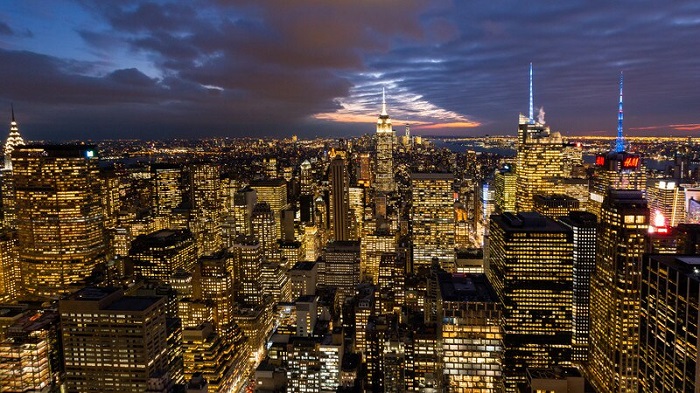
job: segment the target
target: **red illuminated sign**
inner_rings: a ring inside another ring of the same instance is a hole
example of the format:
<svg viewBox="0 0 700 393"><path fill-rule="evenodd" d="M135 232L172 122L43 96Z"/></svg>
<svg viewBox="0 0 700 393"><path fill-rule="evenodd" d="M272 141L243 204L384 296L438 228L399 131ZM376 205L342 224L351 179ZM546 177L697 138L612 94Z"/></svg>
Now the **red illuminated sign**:
<svg viewBox="0 0 700 393"><path fill-rule="evenodd" d="M637 156L628 156L624 158L622 165L623 168L637 168L639 163L640 158Z"/></svg>
<svg viewBox="0 0 700 393"><path fill-rule="evenodd" d="M603 166L605 163L605 157L601 155L600 155L596 157L595 165L599 166Z"/></svg>

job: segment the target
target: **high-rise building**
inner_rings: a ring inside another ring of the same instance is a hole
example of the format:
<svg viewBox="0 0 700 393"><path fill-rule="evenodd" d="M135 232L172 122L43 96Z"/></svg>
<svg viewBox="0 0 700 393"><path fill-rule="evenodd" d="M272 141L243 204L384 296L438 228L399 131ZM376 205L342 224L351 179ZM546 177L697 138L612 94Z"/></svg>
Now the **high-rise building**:
<svg viewBox="0 0 700 393"><path fill-rule="evenodd" d="M17 251L17 237L15 232L4 230L0 230L0 302L13 302L17 297L19 293L19 283L20 275Z"/></svg>
<svg viewBox="0 0 700 393"><path fill-rule="evenodd" d="M251 218L251 230L252 234L260 243L264 256L270 259L274 259L278 247L279 229L275 221L275 215L267 202L261 202L254 206Z"/></svg>
<svg viewBox="0 0 700 393"><path fill-rule="evenodd" d="M220 186L220 175L219 166L214 164L195 164L190 169L191 183L190 188L191 194L192 207L194 214L194 221L189 225L197 244L198 255L210 255L220 250L223 245L221 235L222 207L221 200L219 196Z"/></svg>
<svg viewBox="0 0 700 393"><path fill-rule="evenodd" d="M597 257L595 271L591 280L590 295L590 347L588 359L588 374L593 385L600 392L636 392L638 384L637 372L638 362L640 289L641 264L649 222L649 211L642 192L637 190L610 190L604 201L597 236Z"/></svg>
<svg viewBox="0 0 700 393"><path fill-rule="evenodd" d="M163 376L172 377L174 371L169 369L169 349L167 341L166 320L166 298L156 296L125 296L120 289L87 287L59 302L59 311L61 315L62 340L65 363L65 391L71 393L94 391L119 393L126 392L140 393L146 391L149 378Z"/></svg>
<svg viewBox="0 0 700 393"><path fill-rule="evenodd" d="M248 235L252 235L251 222L253 210L257 202L257 192L249 187L245 187L237 191L234 196L232 211L235 229L235 235ZM236 239L234 235L231 239Z"/></svg>
<svg viewBox="0 0 700 393"><path fill-rule="evenodd" d="M312 165L308 160L304 160L300 165L300 183L301 191L300 189L302 195L313 195L313 178Z"/></svg>
<svg viewBox="0 0 700 393"><path fill-rule="evenodd" d="M360 153L357 158L357 185L368 188L371 186L372 171L371 168L371 159L370 154L365 152L366 153Z"/></svg>
<svg viewBox="0 0 700 393"><path fill-rule="evenodd" d="M487 275L495 290L503 308L503 313L505 352L503 365L506 385L509 391L514 391L516 384L525 382L527 367L535 368L569 364L571 360L573 281L573 249L572 234L568 227L536 212L523 212L516 215L509 213L491 216L489 243L489 267Z"/></svg>
<svg viewBox="0 0 700 393"><path fill-rule="evenodd" d="M296 299L301 296L312 295L315 293L317 280L318 280L318 264L315 262L304 261L296 263L287 273L290 279L292 291L291 295L292 299Z"/></svg>
<svg viewBox="0 0 700 393"><path fill-rule="evenodd" d="M128 260L133 269L133 276L157 280L169 284L172 274L179 270L192 272L197 259L195 242L190 231L185 229L179 230L164 229L147 235L140 235L133 241L128 256Z"/></svg>
<svg viewBox="0 0 700 393"><path fill-rule="evenodd" d="M206 322L196 327L183 329L183 354L185 379L189 380L196 373L201 373L208 383L212 392L227 392L233 390L237 371L236 367L242 368L242 364L233 363L237 358L233 352L233 345L222 338L214 329L213 325Z"/></svg>
<svg viewBox="0 0 700 393"><path fill-rule="evenodd" d="M156 214L169 215L171 211L179 206L182 202L183 191L181 185L182 171L180 167L176 166L164 166L153 166L152 171L153 190L152 197L152 205Z"/></svg>
<svg viewBox="0 0 700 393"><path fill-rule="evenodd" d="M573 321L572 352L572 361L581 363L586 361L588 357L590 322L590 287L591 277L595 269L596 255L596 244L597 218L592 213L575 211L570 213L565 217L560 217L560 222L569 228L573 234L573 308L572 313Z"/></svg>
<svg viewBox="0 0 700 393"><path fill-rule="evenodd" d="M695 256L649 255L642 262L641 291L639 362L639 392L697 392L700 388L700 372L698 368L700 356L698 336L700 285L700 258Z"/></svg>
<svg viewBox="0 0 700 393"><path fill-rule="evenodd" d="M393 154L394 132L392 127L391 120L387 112L385 95L383 90L382 105L382 111L378 117L375 138L376 151L375 162L375 190L381 192L391 192L395 191L396 187L393 170Z"/></svg>
<svg viewBox="0 0 700 393"><path fill-rule="evenodd" d="M360 281L360 242L354 241L338 241L334 242L329 242L324 249L319 268L319 283L329 286L336 287L340 304L344 303L345 298L352 297L355 293L356 287Z"/></svg>
<svg viewBox="0 0 700 393"><path fill-rule="evenodd" d="M377 284L379 276L379 267L382 255L385 253L394 253L398 242L397 235L392 234L385 230L380 230L364 236L361 241L361 276L364 281L368 281Z"/></svg>
<svg viewBox="0 0 700 393"><path fill-rule="evenodd" d="M9 134L4 147L4 169L12 170L12 161L11 159L12 153L17 146L25 145L23 138L21 137L17 123L15 119L14 110L12 106L11 111L11 118L10 129Z"/></svg>
<svg viewBox="0 0 700 393"><path fill-rule="evenodd" d="M237 297L243 302L253 305L257 305L262 302L261 267L263 255L261 244L255 237L241 235L236 240L231 249L234 261L234 276L236 281L237 291Z"/></svg>
<svg viewBox="0 0 700 393"><path fill-rule="evenodd" d="M580 209L580 203L578 199L566 195L558 194L536 194L533 199L534 211L538 212L551 218L554 218L568 215L571 211L576 211Z"/></svg>
<svg viewBox="0 0 700 393"><path fill-rule="evenodd" d="M602 205L609 190L633 190L646 191L646 169L640 155L631 153L625 151L625 142L623 132L623 78L621 73L619 87L618 118L617 137L615 147L610 153L597 155L595 162L595 175L591 190L589 204L589 211L601 218Z"/></svg>
<svg viewBox="0 0 700 393"><path fill-rule="evenodd" d="M494 211L497 213L510 212L516 212L516 171L509 165L504 165L504 167L497 171L494 176L494 191L495 207Z"/></svg>
<svg viewBox="0 0 700 393"><path fill-rule="evenodd" d="M344 158L340 155L336 155L331 162L329 170L329 187L330 221L333 240L338 241L344 241L349 240L350 234L349 199L349 180L346 162Z"/></svg>
<svg viewBox="0 0 700 393"><path fill-rule="evenodd" d="M564 150L565 144L559 132L551 132L548 126L544 125L544 119L535 120L533 116L532 73L532 64L530 64L530 107L529 118L521 114L519 120L516 163L516 172L517 176L516 185L517 200L516 204L517 211L533 211L533 195L551 192L551 182L547 178L556 177L563 177Z"/></svg>
<svg viewBox="0 0 700 393"><path fill-rule="evenodd" d="M442 344L443 362L443 372L447 380L449 392L500 392L504 391L503 374L503 329L500 322L502 317L502 306L496 294L484 275L452 275L444 271L438 273L438 283L439 287L437 307L438 319L438 328Z"/></svg>
<svg viewBox="0 0 700 393"><path fill-rule="evenodd" d="M647 196L649 208L653 212L658 211L666 218L669 226L674 227L685 221L685 190L677 183L673 180L668 180L654 179L647 181Z"/></svg>
<svg viewBox="0 0 700 393"><path fill-rule="evenodd" d="M105 253L104 220L100 197L100 182L98 176L98 159L93 145L26 145L15 147L12 155L19 249L23 288L27 294L43 297L52 297L69 291L69 285L89 275L98 262L102 261Z"/></svg>
<svg viewBox="0 0 700 393"><path fill-rule="evenodd" d="M413 249L413 270L417 272L418 268L431 266L433 258L437 258L442 268L446 270L451 270L455 260L454 241L454 194L452 190L452 185L454 181L454 175L446 173L412 173L411 178L411 195L412 205L411 214Z"/></svg>
<svg viewBox="0 0 700 393"><path fill-rule="evenodd" d="M286 208L288 203L287 198L287 184L285 180L281 178L268 180L254 180L249 186L257 192L257 202L266 202L270 207L273 213L278 235L281 233L281 211Z"/></svg>

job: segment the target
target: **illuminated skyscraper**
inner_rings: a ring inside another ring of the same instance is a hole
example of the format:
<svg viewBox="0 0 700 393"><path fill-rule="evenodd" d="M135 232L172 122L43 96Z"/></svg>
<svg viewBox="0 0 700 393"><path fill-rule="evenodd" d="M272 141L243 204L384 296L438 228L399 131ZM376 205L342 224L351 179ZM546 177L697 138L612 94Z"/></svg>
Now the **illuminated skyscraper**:
<svg viewBox="0 0 700 393"><path fill-rule="evenodd" d="M533 212L524 212L517 215L510 213L491 216L490 233L489 267L487 275L495 290L503 307L504 339L505 344L504 371L506 385L509 391L513 391L515 384L525 382L526 368L538 368L569 364L571 359L573 279L573 251L572 232L565 226L549 218Z"/></svg>
<svg viewBox="0 0 700 393"><path fill-rule="evenodd" d="M279 237L279 228L275 222L275 216L269 205L266 202L256 203L252 213L251 222L252 235L257 239L261 246L264 256L270 259L275 258L275 254L277 250L278 244L277 240Z"/></svg>
<svg viewBox="0 0 700 393"><path fill-rule="evenodd" d="M441 173L412 173L411 178L411 193L412 207L411 214L413 249L413 270L417 271L420 267L430 267L433 258L437 258L442 268L446 270L452 270L455 258L454 194L452 190L454 179L453 174Z"/></svg>
<svg viewBox="0 0 700 393"><path fill-rule="evenodd" d="M211 390L215 392L227 392L233 390L237 371L234 367L240 367L244 365L235 363L236 357L233 351L233 346L216 333L211 323L204 323L194 328L187 328L183 330L183 351L185 379L189 380L195 373L200 372L207 381Z"/></svg>
<svg viewBox="0 0 700 393"><path fill-rule="evenodd" d="M649 211L642 192L635 190L610 190L604 201L598 231L597 258L595 272L591 280L590 317L591 321L588 372L591 381L599 392L637 392L637 378L639 334L640 284L642 255L645 251L645 242L649 221Z"/></svg>
<svg viewBox="0 0 700 393"><path fill-rule="evenodd" d="M535 194L544 194L549 193L552 187L548 178L555 177L563 177L564 145L560 132L552 132L544 123L544 119L535 120L533 116L532 89L532 64L530 64L530 109L529 118L521 114L519 120L516 163L516 190L517 194L516 205L517 211L533 211L533 198Z"/></svg>
<svg viewBox="0 0 700 393"><path fill-rule="evenodd" d="M4 168L12 170L12 164L11 157L12 153L17 146L24 145L24 141L19 132L19 129L16 122L13 108L12 106L11 122L10 131L4 147Z"/></svg>
<svg viewBox="0 0 700 393"><path fill-rule="evenodd" d="M569 228L573 234L573 308L572 312L573 320L572 353L572 362L585 362L588 357L590 322L590 287L591 277L595 269L596 255L596 244L597 218L592 213L576 211L570 213L565 217L560 218L560 222Z"/></svg>
<svg viewBox="0 0 700 393"><path fill-rule="evenodd" d="M329 242L325 247L319 268L319 283L337 288L340 304L343 304L345 298L353 296L360 281L360 242L354 241L337 241L335 242Z"/></svg>
<svg viewBox="0 0 700 393"><path fill-rule="evenodd" d="M533 197L534 211L551 218L555 218L568 215L570 212L579 210L580 204L579 200L564 194L549 194L545 195L537 194Z"/></svg>
<svg viewBox="0 0 700 393"><path fill-rule="evenodd" d="M254 207L257 202L257 192L249 187L247 187L237 191L234 196L232 211L236 235L245 235L247 236L252 234L251 223L251 219ZM232 239L236 239L234 235Z"/></svg>
<svg viewBox="0 0 700 393"><path fill-rule="evenodd" d="M27 145L16 147L12 154L20 261L24 291L34 296L51 297L69 291L69 285L89 275L96 264L103 259L105 248L103 228L103 213L100 201L100 182L98 176L98 160L93 145Z"/></svg>
<svg viewBox="0 0 700 393"><path fill-rule="evenodd" d="M347 167L345 160L340 155L336 155L330 164L329 173L330 224L333 237L332 240L341 241L349 240L350 230L349 203L349 181Z"/></svg>
<svg viewBox="0 0 700 393"><path fill-rule="evenodd" d="M700 390L700 372L698 368L700 357L698 334L698 326L700 322L699 304L700 292L700 258L696 256L682 256L650 255L645 257L642 264L639 359L639 392L696 392Z"/></svg>
<svg viewBox="0 0 700 393"><path fill-rule="evenodd" d="M651 212L660 212L667 220L669 226L674 227L685 221L685 190L672 180L663 180L655 179L648 181L647 188L647 196L649 207Z"/></svg>
<svg viewBox="0 0 700 393"><path fill-rule="evenodd" d="M140 235L133 241L128 256L129 263L133 266L134 276L157 280L169 284L172 274L179 270L192 271L197 259L195 243L190 230L171 230L165 229L146 235Z"/></svg>
<svg viewBox="0 0 700 393"><path fill-rule="evenodd" d="M179 206L182 201L182 192L181 183L182 171L179 167L165 166L157 166L152 169L153 173L152 175L154 189L152 194L154 211L158 214L168 215L171 211Z"/></svg>
<svg viewBox="0 0 700 393"><path fill-rule="evenodd" d="M387 112L385 94L383 89L382 106L382 111L378 117L375 138L376 147L375 166L375 189L380 192L391 192L395 191L396 187L394 180L393 165L393 152L394 132L392 128L391 120Z"/></svg>
<svg viewBox="0 0 700 393"><path fill-rule="evenodd" d="M234 277L236 281L238 299L243 302L253 305L257 305L261 303L262 299L261 268L263 254L261 244L255 237L249 236L239 236L236 240L231 250L234 256Z"/></svg>
<svg viewBox="0 0 700 393"><path fill-rule="evenodd" d="M94 391L116 393L130 392L139 393L145 392L149 378L163 376L171 378L175 371L169 369L169 349L167 341L166 320L166 298L156 296L125 296L119 289L87 287L59 302L59 311L61 315L62 338L66 377L66 393L77 393Z"/></svg>
<svg viewBox="0 0 700 393"><path fill-rule="evenodd" d="M287 184L284 179L280 178L279 179L267 180L258 180L251 182L250 187L257 192L257 202L264 202L268 203L273 213L278 235L281 233L281 211L287 207Z"/></svg>
<svg viewBox="0 0 700 393"><path fill-rule="evenodd" d="M494 211L498 213L509 212L516 212L516 174L512 167L507 165L496 172L494 176L494 191L495 207Z"/></svg>
<svg viewBox="0 0 700 393"><path fill-rule="evenodd" d="M443 372L448 381L450 392L504 392L503 376L503 329L501 325L502 307L496 294L484 275L453 275L441 271L438 275L438 327L442 344L443 360Z"/></svg>
<svg viewBox="0 0 700 393"><path fill-rule="evenodd" d="M646 188L646 169L640 155L626 152L623 131L623 78L620 74L618 114L618 133L614 151L596 156L595 165L596 169L589 204L589 211L597 215L600 220L603 201L609 190L638 190L644 192Z"/></svg>
<svg viewBox="0 0 700 393"><path fill-rule="evenodd" d="M4 230L0 230L0 302L11 302L15 300L19 293L19 283L20 275L17 251L17 237L15 232Z"/></svg>
<svg viewBox="0 0 700 393"><path fill-rule="evenodd" d="M194 221L190 226L198 247L198 255L210 255L220 250L222 246L221 231L222 205L219 197L220 183L220 175L218 165L212 164L196 164L191 167L191 195L192 206L194 213Z"/></svg>
<svg viewBox="0 0 700 393"><path fill-rule="evenodd" d="M0 171L1 189L0 189L2 201L3 225L7 228L14 228L16 224L15 219L15 207L14 184L12 176L12 162L11 157L12 153L17 146L24 145L24 141L20 135L14 113L13 107L10 126L10 131L4 147L4 166Z"/></svg>
<svg viewBox="0 0 700 393"><path fill-rule="evenodd" d="M306 195L313 195L313 184L314 184L313 180L312 165L308 160L304 160L300 165L300 178L301 194Z"/></svg>

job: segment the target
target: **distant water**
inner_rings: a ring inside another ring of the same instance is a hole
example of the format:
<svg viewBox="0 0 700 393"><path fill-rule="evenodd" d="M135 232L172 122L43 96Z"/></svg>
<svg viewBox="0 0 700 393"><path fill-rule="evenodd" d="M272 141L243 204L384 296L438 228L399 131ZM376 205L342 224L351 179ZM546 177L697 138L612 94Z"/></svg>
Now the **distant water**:
<svg viewBox="0 0 700 393"><path fill-rule="evenodd" d="M477 152L485 152L497 154L505 156L515 156L516 151L513 149L498 147L487 147L482 145L475 141L461 141L459 142L447 141L440 139L429 139L437 148L446 148L455 153L462 153L471 150Z"/></svg>

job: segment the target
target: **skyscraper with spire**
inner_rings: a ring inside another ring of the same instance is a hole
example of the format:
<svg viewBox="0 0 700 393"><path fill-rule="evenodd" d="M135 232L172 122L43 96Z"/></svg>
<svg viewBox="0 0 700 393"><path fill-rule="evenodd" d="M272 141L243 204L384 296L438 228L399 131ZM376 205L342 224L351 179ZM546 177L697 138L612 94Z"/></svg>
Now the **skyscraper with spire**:
<svg viewBox="0 0 700 393"><path fill-rule="evenodd" d="M518 131L516 167L516 211L532 211L534 206L533 199L536 194L544 194L551 193L553 189L552 183L548 179L558 177L563 177L564 147L564 142L559 132L552 132L544 123L534 119L533 90L532 79L533 75L532 64L530 64L529 75L529 116L520 115Z"/></svg>
<svg viewBox="0 0 700 393"><path fill-rule="evenodd" d="M625 143L623 129L623 75L621 71L619 82L618 118L617 135L614 148L608 153L596 156L595 166L596 170L589 202L589 211L600 217L603 200L609 189L646 191L646 170L640 155L625 151Z"/></svg>
<svg viewBox="0 0 700 393"><path fill-rule="evenodd" d="M20 134L15 118L13 105L11 108L11 115L10 132L5 144L4 151L4 165L5 169L12 169L11 154L17 145L24 145L24 141Z"/></svg>
<svg viewBox="0 0 700 393"><path fill-rule="evenodd" d="M394 132L392 128L391 120L387 112L385 92L383 88L382 101L382 111L378 118L375 139L376 145L375 168L375 187L376 191L386 193L395 191L396 187L394 180L393 165L393 152Z"/></svg>

